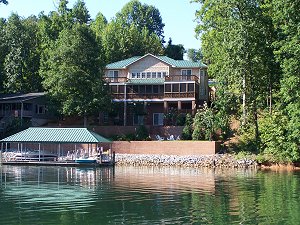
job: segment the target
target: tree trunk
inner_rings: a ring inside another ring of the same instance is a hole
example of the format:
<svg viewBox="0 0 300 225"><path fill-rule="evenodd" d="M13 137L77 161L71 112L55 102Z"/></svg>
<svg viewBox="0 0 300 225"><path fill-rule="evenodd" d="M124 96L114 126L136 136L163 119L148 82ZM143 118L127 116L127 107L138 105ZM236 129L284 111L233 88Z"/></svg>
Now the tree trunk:
<svg viewBox="0 0 300 225"><path fill-rule="evenodd" d="M87 116L85 114L83 118L84 119L84 123L83 125L86 129L87 125Z"/></svg>
<svg viewBox="0 0 300 225"><path fill-rule="evenodd" d="M242 104L243 110L242 121L242 125L245 125L246 123L246 79L244 74L243 79L243 100Z"/></svg>

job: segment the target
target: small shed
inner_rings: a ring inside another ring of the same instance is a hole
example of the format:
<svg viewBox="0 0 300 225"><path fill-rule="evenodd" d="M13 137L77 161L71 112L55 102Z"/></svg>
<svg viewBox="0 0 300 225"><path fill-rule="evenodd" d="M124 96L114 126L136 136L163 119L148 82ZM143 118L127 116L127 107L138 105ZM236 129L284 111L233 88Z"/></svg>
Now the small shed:
<svg viewBox="0 0 300 225"><path fill-rule="evenodd" d="M110 150L110 154L112 153L111 148L111 141L94 132L89 130L86 128L50 128L32 127L15 134L5 138L1 140L1 153L4 149L6 151L22 153L31 150L38 150L39 154L39 159L41 153L55 153L59 157L71 155L76 157L79 154L86 154L88 157L94 154L102 153L103 149L103 146Z"/></svg>

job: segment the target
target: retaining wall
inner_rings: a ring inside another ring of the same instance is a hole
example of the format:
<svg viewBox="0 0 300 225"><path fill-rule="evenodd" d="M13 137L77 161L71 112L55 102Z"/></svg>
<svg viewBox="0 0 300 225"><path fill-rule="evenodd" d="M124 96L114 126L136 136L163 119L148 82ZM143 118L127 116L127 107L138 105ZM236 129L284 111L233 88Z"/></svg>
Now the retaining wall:
<svg viewBox="0 0 300 225"><path fill-rule="evenodd" d="M112 144L112 150L119 154L148 154L169 155L209 155L218 153L220 148L220 143L213 141L114 141Z"/></svg>

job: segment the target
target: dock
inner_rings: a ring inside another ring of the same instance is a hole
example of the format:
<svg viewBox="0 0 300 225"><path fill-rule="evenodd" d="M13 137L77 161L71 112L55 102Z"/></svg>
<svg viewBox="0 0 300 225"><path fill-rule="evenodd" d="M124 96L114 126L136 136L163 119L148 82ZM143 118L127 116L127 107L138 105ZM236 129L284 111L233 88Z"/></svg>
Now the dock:
<svg viewBox="0 0 300 225"><path fill-rule="evenodd" d="M77 163L74 161L3 161L2 164L3 165L25 166L52 166L71 167L99 167L108 166L112 166L115 164L112 162L105 162L87 163Z"/></svg>

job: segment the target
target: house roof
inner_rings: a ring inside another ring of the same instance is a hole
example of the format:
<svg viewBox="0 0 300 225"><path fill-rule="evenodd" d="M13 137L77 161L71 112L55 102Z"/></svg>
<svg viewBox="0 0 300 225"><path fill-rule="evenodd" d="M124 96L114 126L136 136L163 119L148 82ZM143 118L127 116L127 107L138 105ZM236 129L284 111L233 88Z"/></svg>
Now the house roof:
<svg viewBox="0 0 300 225"><path fill-rule="evenodd" d="M201 62L200 61L196 62L191 61L187 60L175 60L169 57L165 56L155 56L151 54L147 54L143 56L136 56L123 60L112 63L107 65L106 68L107 69L123 69L147 56L151 56L158 59L159 60L168 64L173 67L180 68L191 68L204 67L206 68L207 66Z"/></svg>
<svg viewBox="0 0 300 225"><path fill-rule="evenodd" d="M24 102L40 97L45 95L47 93L43 92L36 92L38 93L34 93L20 94L21 93L15 94L1 94L0 97L0 103L9 103Z"/></svg>
<svg viewBox="0 0 300 225"><path fill-rule="evenodd" d="M1 142L16 142L39 143L96 143L103 142L107 143L111 142L111 141L85 128L50 128L32 127L15 134L1 140Z"/></svg>

